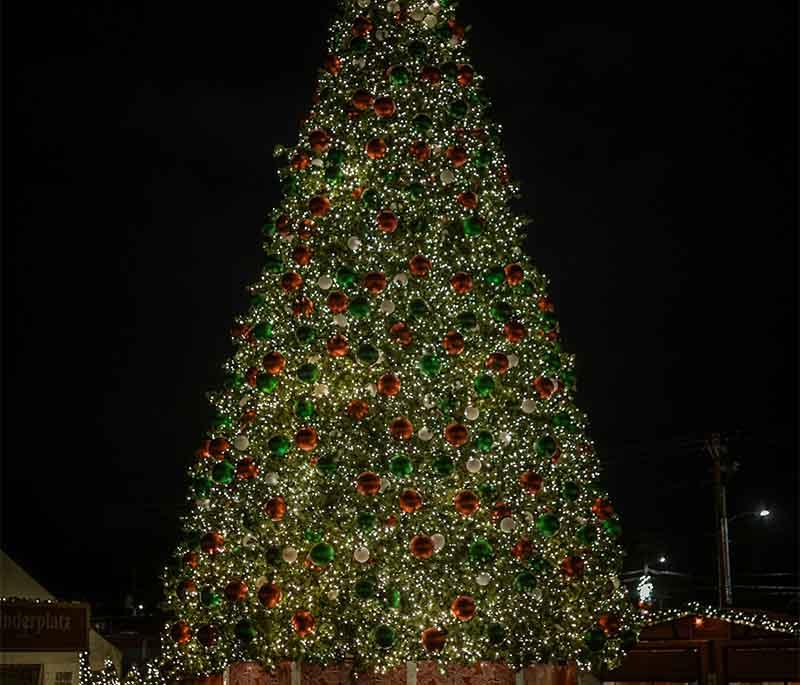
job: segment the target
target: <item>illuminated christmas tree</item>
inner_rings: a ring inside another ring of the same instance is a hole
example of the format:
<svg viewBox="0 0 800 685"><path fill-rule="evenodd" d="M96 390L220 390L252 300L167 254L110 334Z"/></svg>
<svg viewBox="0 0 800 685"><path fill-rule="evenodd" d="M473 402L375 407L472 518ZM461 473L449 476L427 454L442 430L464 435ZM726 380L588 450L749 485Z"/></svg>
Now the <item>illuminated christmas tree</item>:
<svg viewBox="0 0 800 685"><path fill-rule="evenodd" d="M573 358L563 350L545 278L522 252L525 221L508 207L518 190L509 175L496 124L489 122L482 75L471 66L452 2L344 0L331 28L330 53L320 73L318 94L293 148L278 149L283 200L264 226L265 267L252 289L252 306L232 330L237 352L227 361L228 382L210 395L217 416L191 467L191 510L185 520L185 539L166 575L167 604L175 616L165 635L166 658L182 673L209 673L234 662L257 661L269 668L291 659L329 665L349 659L378 672L412 661L436 660L446 664L498 661L517 668L524 664L569 661L584 667L615 663L635 637L634 612L617 579L621 564L619 519L598 483L598 466L583 414L575 405Z"/></svg>

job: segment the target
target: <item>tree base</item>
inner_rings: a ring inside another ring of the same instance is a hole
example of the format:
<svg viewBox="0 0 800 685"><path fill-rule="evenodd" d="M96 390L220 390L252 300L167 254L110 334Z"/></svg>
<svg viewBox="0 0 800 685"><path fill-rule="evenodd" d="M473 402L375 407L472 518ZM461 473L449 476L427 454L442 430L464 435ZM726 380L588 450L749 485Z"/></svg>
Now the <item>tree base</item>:
<svg viewBox="0 0 800 685"><path fill-rule="evenodd" d="M276 671L267 671L254 662L232 664L224 673L200 678L186 678L179 681L179 685L578 685L578 674L575 666L535 665L515 673L507 665L491 662L481 662L472 666L449 666L445 673L441 673L436 662L426 661L411 663L384 674L358 673L347 663L324 667L308 664L283 663Z"/></svg>

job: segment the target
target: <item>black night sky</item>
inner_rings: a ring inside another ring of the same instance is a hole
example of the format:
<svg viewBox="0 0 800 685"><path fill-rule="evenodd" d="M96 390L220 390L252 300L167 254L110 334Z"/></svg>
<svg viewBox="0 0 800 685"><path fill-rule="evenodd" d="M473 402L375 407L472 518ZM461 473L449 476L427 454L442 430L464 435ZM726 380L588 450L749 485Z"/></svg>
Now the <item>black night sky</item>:
<svg viewBox="0 0 800 685"><path fill-rule="evenodd" d="M176 540L186 469L210 416L203 394L221 379L221 364L231 351L228 327L247 304L246 287L257 279L262 261L260 225L279 197L273 147L294 142L299 120L308 109L322 61L334 0L277 3L87 2L78 3L6 3L4 21L2 546L57 596L117 604L127 592L152 605L159 597L158 573ZM796 9L791 2L649 4L532 2L463 0L460 17L472 27L471 51L476 68L485 74L512 168L525 194L517 209L535 217L526 242L532 259L550 276L565 345L579 356L579 401L591 418L608 488L625 525L626 568L635 569L665 552L671 569L693 574L693 593L713 599L714 570L710 459L702 451L703 436L715 429L729 435L731 452L740 465L729 484L730 513L774 509L772 520L738 519L731 529L735 584L797 585L797 424ZM797 610L796 598L740 590L739 603ZM751 573L793 573L759 579Z"/></svg>

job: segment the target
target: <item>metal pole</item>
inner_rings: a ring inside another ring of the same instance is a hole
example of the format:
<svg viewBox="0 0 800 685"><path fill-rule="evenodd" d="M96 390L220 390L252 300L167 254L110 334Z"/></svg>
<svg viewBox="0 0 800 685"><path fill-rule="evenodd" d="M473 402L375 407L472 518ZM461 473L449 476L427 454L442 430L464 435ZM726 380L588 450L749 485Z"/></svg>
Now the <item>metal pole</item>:
<svg viewBox="0 0 800 685"><path fill-rule="evenodd" d="M712 459L712 471L714 487L715 520L718 576L718 601L720 608L732 606L732 597L728 527L725 484L722 475L721 452L721 439L720 434L714 432L706 442L706 448Z"/></svg>

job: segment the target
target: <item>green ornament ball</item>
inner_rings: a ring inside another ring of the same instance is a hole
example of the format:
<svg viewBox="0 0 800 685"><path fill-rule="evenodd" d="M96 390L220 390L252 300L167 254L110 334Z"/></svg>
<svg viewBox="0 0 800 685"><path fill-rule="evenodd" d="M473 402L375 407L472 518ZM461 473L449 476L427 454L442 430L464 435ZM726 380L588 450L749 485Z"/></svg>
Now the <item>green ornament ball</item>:
<svg viewBox="0 0 800 685"><path fill-rule="evenodd" d="M279 376L268 374L261 374L257 377L256 386L260 392L268 394L274 392L277 388L280 382L279 380Z"/></svg>
<svg viewBox="0 0 800 685"><path fill-rule="evenodd" d="M462 223L463 232L466 237L475 237L480 235L483 231L483 221L478 217L472 216L464 219Z"/></svg>
<svg viewBox="0 0 800 685"><path fill-rule="evenodd" d="M333 148L328 151L327 156L329 162L334 165L341 165L345 161L346 157L346 152L342 149L337 148Z"/></svg>
<svg viewBox="0 0 800 685"><path fill-rule="evenodd" d="M575 501L578 497L580 493L580 488L577 483L573 482L568 482L564 484L562 489L562 493L565 498L570 501Z"/></svg>
<svg viewBox="0 0 800 685"><path fill-rule="evenodd" d="M415 58L420 58L424 56L427 52L427 47L425 43L421 41L413 41L408 44L407 50L410 55Z"/></svg>
<svg viewBox="0 0 800 685"><path fill-rule="evenodd" d="M448 111L451 116L455 118L462 118L467 115L468 107L467 103L463 100L457 100L452 102L451 102L448 108Z"/></svg>
<svg viewBox="0 0 800 685"><path fill-rule="evenodd" d="M370 311L370 303L369 299L363 296L358 296L351 300L348 307L348 313L357 318L362 318L368 315Z"/></svg>
<svg viewBox="0 0 800 685"><path fill-rule="evenodd" d="M351 52L358 55L362 55L366 53L369 48L369 44L367 39L361 36L356 36L358 37L353 37L350 41L349 48Z"/></svg>
<svg viewBox="0 0 800 685"><path fill-rule="evenodd" d="M606 643L606 636L602 629L594 628L584 633L584 643L590 651L595 652L602 650Z"/></svg>
<svg viewBox="0 0 800 685"><path fill-rule="evenodd" d="M547 458L551 458L556 453L558 446L555 438L549 435L545 435L534 442L534 452L538 457Z"/></svg>
<svg viewBox="0 0 800 685"><path fill-rule="evenodd" d="M361 199L365 206L371 209L379 209L382 203L380 195L376 189L371 188L362 193Z"/></svg>
<svg viewBox="0 0 800 685"><path fill-rule="evenodd" d="M487 283L493 286L497 286L502 285L505 281L505 273L503 267L495 266L489 269L484 276Z"/></svg>
<svg viewBox="0 0 800 685"><path fill-rule="evenodd" d="M494 556L494 552L492 547L488 540L479 537L470 544L468 552L470 560L476 564L483 564L492 560Z"/></svg>
<svg viewBox="0 0 800 685"><path fill-rule="evenodd" d="M483 168L488 167L491 161L491 152L485 148L476 152L474 158L475 163L479 168Z"/></svg>
<svg viewBox="0 0 800 685"><path fill-rule="evenodd" d="M417 318L422 318L426 316L428 312L428 305L424 300L420 299L414 299L409 303L408 307L409 313L412 317Z"/></svg>
<svg viewBox="0 0 800 685"><path fill-rule="evenodd" d="M529 592L536 588L537 584L537 578L535 574L529 571L523 571L516 576L513 582L513 587L515 591L520 593Z"/></svg>
<svg viewBox="0 0 800 685"><path fill-rule="evenodd" d="M369 599L375 596L376 588L375 582L371 579L360 579L355 583L354 592L357 597L364 600Z"/></svg>
<svg viewBox="0 0 800 685"><path fill-rule="evenodd" d="M359 512L357 516L357 523L360 528L364 530L370 530L375 528L377 524L377 515L371 512Z"/></svg>
<svg viewBox="0 0 800 685"><path fill-rule="evenodd" d="M409 194L411 198L417 200L421 198L425 191L424 187L420 182L415 182L408 185L406 189Z"/></svg>
<svg viewBox="0 0 800 685"><path fill-rule="evenodd" d="M277 232L277 227L276 222L272 221L266 221L262 226L262 234L267 238L271 238L275 236Z"/></svg>
<svg viewBox="0 0 800 685"><path fill-rule="evenodd" d="M288 196L294 195L297 191L299 187L299 180L295 175L291 175L283 179L281 183L281 189L283 193Z"/></svg>
<svg viewBox="0 0 800 685"><path fill-rule="evenodd" d="M560 527L560 522L557 516L552 513L546 513L539 517L536 523L536 526L539 532L545 537L551 537L556 534Z"/></svg>
<svg viewBox="0 0 800 685"><path fill-rule="evenodd" d="M356 272L350 266L342 266L336 271L335 279L338 285L342 288L347 288L355 283L357 276Z"/></svg>
<svg viewBox="0 0 800 685"><path fill-rule="evenodd" d="M489 642L493 645L499 645L506 639L506 630L504 626L498 623L493 623L488 625L487 630L487 635Z"/></svg>
<svg viewBox="0 0 800 685"><path fill-rule="evenodd" d="M492 376L488 374L484 374L477 377L474 382L474 386L476 393L479 397L487 397L495 390L495 382Z"/></svg>
<svg viewBox="0 0 800 685"><path fill-rule="evenodd" d="M415 115L412 123L417 132L421 134L424 134L430 131L433 125L433 121L429 115L422 113Z"/></svg>
<svg viewBox="0 0 800 685"><path fill-rule="evenodd" d="M225 485L229 484L233 481L235 474L235 465L226 460L216 463L212 469L212 479L217 483Z"/></svg>
<svg viewBox="0 0 800 685"><path fill-rule="evenodd" d="M252 333L257 340L266 340L272 338L274 334L273 325L267 322L262 322L253 327Z"/></svg>
<svg viewBox="0 0 800 685"><path fill-rule="evenodd" d="M235 625L235 636L244 642L251 642L257 636L257 631L254 625L250 620L242 619Z"/></svg>
<svg viewBox="0 0 800 685"><path fill-rule="evenodd" d="M307 383L313 383L317 381L320 375L319 369L315 364L307 363L299 367L297 374L298 379Z"/></svg>
<svg viewBox="0 0 800 685"><path fill-rule="evenodd" d="M330 454L319 456L316 465L316 470L323 475L328 476L334 473L338 467L338 462L335 456Z"/></svg>
<svg viewBox="0 0 800 685"><path fill-rule="evenodd" d="M299 399L295 404L294 411L296 416L301 419L308 419L315 415L315 407L312 401L305 399Z"/></svg>
<svg viewBox="0 0 800 685"><path fill-rule="evenodd" d="M275 435L268 441L267 445L271 455L275 457L283 457L289 452L291 444L288 438L282 435Z"/></svg>
<svg viewBox="0 0 800 685"><path fill-rule="evenodd" d="M576 536L577 539L580 544L586 546L590 545L595 539L596 541L597 533L596 528L592 525L585 525L578 529Z"/></svg>
<svg viewBox="0 0 800 685"><path fill-rule="evenodd" d="M378 360L380 356L379 350L371 344L362 344L357 348L356 355L357 361L363 365L368 366L374 365Z"/></svg>
<svg viewBox="0 0 800 685"><path fill-rule="evenodd" d="M552 567L551 563L545 558L542 556L536 556L532 557L528 563L530 570L535 573L541 573L550 570Z"/></svg>
<svg viewBox="0 0 800 685"><path fill-rule="evenodd" d="M493 437L491 433L487 431L482 431L477 434L474 442L480 451L486 452L490 451L493 445Z"/></svg>
<svg viewBox="0 0 800 685"><path fill-rule="evenodd" d="M386 625L379 625L374 631L374 640L377 646L384 649L390 648L394 643L396 639L396 634L394 629Z"/></svg>
<svg viewBox="0 0 800 685"><path fill-rule="evenodd" d="M390 465L390 472L397 477L402 478L410 476L413 471L413 464L410 458L404 455L398 455L391 460Z"/></svg>
<svg viewBox="0 0 800 685"><path fill-rule="evenodd" d="M399 86L404 86L409 82L410 76L409 70L403 66L394 66L389 71L389 78L392 85Z"/></svg>
<svg viewBox="0 0 800 685"><path fill-rule="evenodd" d="M313 342L316 336L316 331L312 326L304 325L296 327L295 334L296 341L301 344L309 344Z"/></svg>
<svg viewBox="0 0 800 685"><path fill-rule="evenodd" d="M430 354L423 356L420 360L419 367L423 374L429 377L435 376L441 371L442 363L440 359L437 356Z"/></svg>
<svg viewBox="0 0 800 685"><path fill-rule="evenodd" d="M210 588L204 588L200 594L200 600L203 606L210 608L218 606L221 602L221 596Z"/></svg>
<svg viewBox="0 0 800 685"><path fill-rule="evenodd" d="M314 545L311 549L309 553L310 558L313 563L319 566L324 566L329 564L335 559L335 552L332 546L323 542L321 542Z"/></svg>
<svg viewBox="0 0 800 685"><path fill-rule="evenodd" d="M462 312L457 315L456 320L457 327L462 331L474 331L477 327L477 318L474 313L468 311Z"/></svg>
<svg viewBox="0 0 800 685"><path fill-rule="evenodd" d="M205 498L209 496L214 482L210 479L205 477L200 477L194 480L193 487L195 494L198 498Z"/></svg>
<svg viewBox="0 0 800 685"><path fill-rule="evenodd" d="M500 301L495 303L491 308L491 316L497 321L503 323L507 322L513 315L514 311L512 306L508 303Z"/></svg>
<svg viewBox="0 0 800 685"><path fill-rule="evenodd" d="M393 609L397 609L401 606L402 596L400 591L396 589L388 589L386 592L386 603L388 607Z"/></svg>
<svg viewBox="0 0 800 685"><path fill-rule="evenodd" d="M344 174L341 168L337 166L332 166L327 168L325 172L325 176L327 181L333 184L337 184L344 178Z"/></svg>
<svg viewBox="0 0 800 685"><path fill-rule="evenodd" d="M454 464L451 458L445 454L440 454L435 457L432 463L433 470L437 475L446 477L450 475L454 472Z"/></svg>
<svg viewBox="0 0 800 685"><path fill-rule="evenodd" d="M322 541L322 536L319 532L312 529L305 530L304 536L306 541L313 544Z"/></svg>
<svg viewBox="0 0 800 685"><path fill-rule="evenodd" d="M617 519L608 519L602 522L603 528L607 534L613 537L619 537L622 533L622 527L620 521Z"/></svg>

